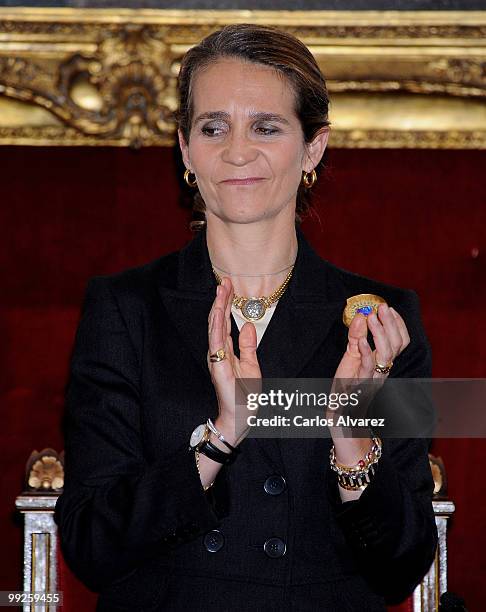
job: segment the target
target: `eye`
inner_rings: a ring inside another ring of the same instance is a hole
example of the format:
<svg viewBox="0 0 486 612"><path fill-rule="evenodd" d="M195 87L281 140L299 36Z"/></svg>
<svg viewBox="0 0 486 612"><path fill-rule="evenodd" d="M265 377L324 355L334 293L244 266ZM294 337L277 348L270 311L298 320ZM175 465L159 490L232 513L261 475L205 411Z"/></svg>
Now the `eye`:
<svg viewBox="0 0 486 612"><path fill-rule="evenodd" d="M257 132L264 135L272 135L276 134L280 131L279 129L272 126L259 126L255 128Z"/></svg>
<svg viewBox="0 0 486 612"><path fill-rule="evenodd" d="M218 136L222 134L224 132L225 124L216 124L212 123L214 124L208 124L204 125L201 129L201 132L205 135L209 137Z"/></svg>

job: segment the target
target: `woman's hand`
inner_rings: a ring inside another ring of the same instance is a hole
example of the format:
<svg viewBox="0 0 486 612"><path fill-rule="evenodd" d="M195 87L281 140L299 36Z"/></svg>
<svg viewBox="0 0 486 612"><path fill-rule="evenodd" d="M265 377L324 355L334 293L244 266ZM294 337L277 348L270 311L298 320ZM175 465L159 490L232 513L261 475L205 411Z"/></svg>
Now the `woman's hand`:
<svg viewBox="0 0 486 612"><path fill-rule="evenodd" d="M256 354L257 344L257 338L255 326L250 322L245 322L238 337L240 356L239 360L234 354L231 333L231 307L234 294L232 283L229 277L224 277L217 289L217 294L208 318L209 349L207 358L208 366L218 399L220 413L217 425L228 440L237 444L244 438L248 431L247 416L254 413L241 408L237 410L235 393L236 389L235 383L236 379L261 379L261 373ZM221 361L212 363L208 357L223 347L227 356ZM250 390L258 393L259 384Z"/></svg>
<svg viewBox="0 0 486 612"><path fill-rule="evenodd" d="M335 373L335 379L358 383L359 381L372 379L377 381L376 390L382 385L388 375L377 372L373 369L377 363L384 365L391 363L406 347L411 341L405 324L401 316L392 308L385 304L380 304L377 316L374 312L366 317L360 313L355 316L349 328L347 349ZM368 328L371 332L376 349L373 352L367 340Z"/></svg>
<svg viewBox="0 0 486 612"><path fill-rule="evenodd" d="M376 364L386 365L392 362L406 347L411 341L405 324L402 318L393 308L389 308L386 304L380 304L377 316L374 312L366 317L360 313L355 316L349 328L347 349L340 362L336 371L332 387L332 392L344 392L349 393L361 383L373 383L360 386L360 414L352 416L367 416L362 411L367 409L375 394L382 386L388 375L374 371ZM341 428L333 427L329 429L335 445L336 459L339 463L351 466L356 464L370 450L371 442L369 438L343 438ZM367 341L368 328L371 331L376 349L372 351ZM346 499L352 498L348 493Z"/></svg>

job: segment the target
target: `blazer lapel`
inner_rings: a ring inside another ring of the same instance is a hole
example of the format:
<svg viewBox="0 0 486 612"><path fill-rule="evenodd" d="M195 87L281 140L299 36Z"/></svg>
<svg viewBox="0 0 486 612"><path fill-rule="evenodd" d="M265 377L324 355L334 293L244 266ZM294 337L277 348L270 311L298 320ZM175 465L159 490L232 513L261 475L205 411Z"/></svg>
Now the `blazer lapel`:
<svg viewBox="0 0 486 612"><path fill-rule="evenodd" d="M212 272L206 241L205 230L197 233L193 239L179 252L175 289L173 276L161 279L159 286L159 292L163 303L170 318L189 350L192 357L200 366L209 379L209 373L207 363L208 339L208 318L216 293L217 283Z"/></svg>
<svg viewBox="0 0 486 612"><path fill-rule="evenodd" d="M263 376L267 378L297 378L316 350L325 340L333 324L339 321L345 304L344 291L338 277L330 274L330 265L317 255L305 238L301 230L297 226L298 252L292 278L285 292L280 300L257 349L257 353Z"/></svg>

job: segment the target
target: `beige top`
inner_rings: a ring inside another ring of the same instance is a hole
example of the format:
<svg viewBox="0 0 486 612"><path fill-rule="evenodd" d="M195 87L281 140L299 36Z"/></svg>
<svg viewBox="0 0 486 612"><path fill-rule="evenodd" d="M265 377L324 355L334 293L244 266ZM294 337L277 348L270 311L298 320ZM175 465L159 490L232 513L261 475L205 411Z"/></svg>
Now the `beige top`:
<svg viewBox="0 0 486 612"><path fill-rule="evenodd" d="M257 346L258 346L270 320L272 317L276 306L278 301L271 305L271 307L266 309L264 316L260 319L252 322L255 326L257 334ZM238 309L232 304L231 311L234 319L240 331L244 324L244 323L248 322L244 317L239 309Z"/></svg>

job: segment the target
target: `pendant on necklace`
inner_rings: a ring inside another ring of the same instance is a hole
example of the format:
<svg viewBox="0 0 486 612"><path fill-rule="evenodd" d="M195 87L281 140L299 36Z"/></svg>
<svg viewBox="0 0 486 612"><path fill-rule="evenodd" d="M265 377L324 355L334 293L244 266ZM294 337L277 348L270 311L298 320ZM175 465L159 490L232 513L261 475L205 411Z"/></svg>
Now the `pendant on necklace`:
<svg viewBox="0 0 486 612"><path fill-rule="evenodd" d="M255 321L260 319L264 316L266 311L266 307L262 299L254 298L250 298L245 300L241 306L241 311L244 317L249 321Z"/></svg>

